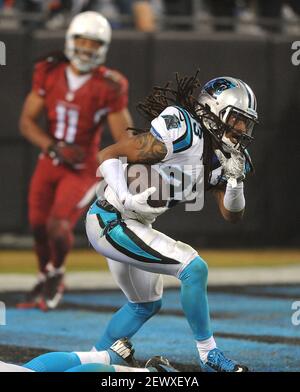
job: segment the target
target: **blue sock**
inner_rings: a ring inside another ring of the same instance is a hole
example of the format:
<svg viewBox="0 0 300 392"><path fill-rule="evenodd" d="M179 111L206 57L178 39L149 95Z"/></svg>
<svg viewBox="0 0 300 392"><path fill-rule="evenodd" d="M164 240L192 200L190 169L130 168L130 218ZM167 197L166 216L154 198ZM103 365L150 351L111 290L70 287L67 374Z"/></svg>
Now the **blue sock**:
<svg viewBox="0 0 300 392"><path fill-rule="evenodd" d="M68 372L116 372L114 367L110 365L106 365L97 363L91 363L87 364L84 364L79 366L73 367L65 371Z"/></svg>
<svg viewBox="0 0 300 392"><path fill-rule="evenodd" d="M95 346L98 351L105 350L109 348L115 341L123 337L131 338L142 326L144 323L156 313L158 312L161 306L161 300L157 300L157 301L145 303L133 303L129 302L116 312L111 319L104 333L100 339Z"/></svg>
<svg viewBox="0 0 300 392"><path fill-rule="evenodd" d="M34 371L39 372L64 372L69 369L73 367L81 365L81 362L79 358L76 353L60 352L53 352L51 353L47 353L35 358L23 365L25 367Z"/></svg>
<svg viewBox="0 0 300 392"><path fill-rule="evenodd" d="M207 295L207 284L208 268L206 263L198 256L182 271L179 277L181 281L181 302L183 310L196 340L204 340L212 336Z"/></svg>

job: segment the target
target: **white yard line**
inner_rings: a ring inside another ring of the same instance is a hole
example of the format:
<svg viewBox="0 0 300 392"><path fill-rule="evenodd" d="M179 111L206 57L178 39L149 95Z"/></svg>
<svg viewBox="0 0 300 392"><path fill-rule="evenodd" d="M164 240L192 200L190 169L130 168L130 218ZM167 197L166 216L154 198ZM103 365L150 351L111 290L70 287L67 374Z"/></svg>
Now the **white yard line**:
<svg viewBox="0 0 300 392"><path fill-rule="evenodd" d="M209 273L209 285L231 285L258 284L262 285L266 284L291 283L300 283L300 265L292 265L284 267L269 267L229 268L210 268ZM118 288L109 272L88 271L90 272L71 272L67 273L66 282L68 289L109 289ZM25 274L0 274L0 292L6 291L29 290L35 281L35 275ZM179 286L179 282L174 277L164 276L164 286L167 287Z"/></svg>

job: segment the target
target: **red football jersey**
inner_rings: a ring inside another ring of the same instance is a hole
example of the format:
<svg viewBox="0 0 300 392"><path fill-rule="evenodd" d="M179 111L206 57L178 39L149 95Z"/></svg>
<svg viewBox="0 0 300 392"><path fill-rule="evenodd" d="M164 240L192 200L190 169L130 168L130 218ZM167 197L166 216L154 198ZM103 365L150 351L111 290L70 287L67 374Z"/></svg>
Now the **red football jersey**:
<svg viewBox="0 0 300 392"><path fill-rule="evenodd" d="M84 148L87 157L86 162L95 160L97 152L99 148L103 121L108 113L117 112L128 106L128 80L121 74L102 65L94 71L92 75L79 89L72 91L69 89L68 82L66 75L66 69L70 64L66 61L55 62L51 56L49 58L35 64L32 89L45 99L48 132L55 139L77 144Z"/></svg>

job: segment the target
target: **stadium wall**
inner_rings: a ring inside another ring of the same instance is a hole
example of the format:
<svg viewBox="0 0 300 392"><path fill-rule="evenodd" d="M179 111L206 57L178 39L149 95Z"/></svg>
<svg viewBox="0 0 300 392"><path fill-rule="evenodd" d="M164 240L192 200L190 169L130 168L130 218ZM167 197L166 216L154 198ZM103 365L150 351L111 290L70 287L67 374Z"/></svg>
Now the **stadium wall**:
<svg viewBox="0 0 300 392"><path fill-rule="evenodd" d="M130 108L137 126L145 125L135 110L136 103L147 94L153 84L161 84L170 79L176 71L182 74L192 74L199 66L201 82L217 76L228 75L244 79L255 91L258 99L260 123L255 132L255 141L250 150L256 167L256 176L247 178L246 191L247 209L243 223L234 225L223 222L209 193L206 198L206 208L201 212L184 212L182 206L160 218L155 227L170 235L198 246L297 246L300 242L297 219L299 215L298 198L299 184L297 174L299 151L296 147L300 119L298 114L300 106L300 69L291 62L293 37L274 36L254 37L225 34L198 35L194 32L165 32L150 34L123 32L115 32L108 58L108 65L123 72L130 81ZM2 123L0 137L1 190L0 197L0 232L28 233L27 216L27 193L29 181L37 157L38 151L23 140L18 131L18 120L23 100L30 87L32 67L35 59L49 52L63 48L64 38L63 33L39 31L30 34L25 31L6 31L0 30L0 38L7 46L7 65L0 68L0 112ZM111 140L108 130L104 134L103 146L109 144ZM77 227L77 233L84 233L83 221Z"/></svg>

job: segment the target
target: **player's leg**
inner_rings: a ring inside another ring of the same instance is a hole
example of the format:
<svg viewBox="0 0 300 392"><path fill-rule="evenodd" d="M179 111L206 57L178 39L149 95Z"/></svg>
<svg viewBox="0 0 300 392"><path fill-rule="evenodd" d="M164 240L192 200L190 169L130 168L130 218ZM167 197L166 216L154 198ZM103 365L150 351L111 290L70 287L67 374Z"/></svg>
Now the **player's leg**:
<svg viewBox="0 0 300 392"><path fill-rule="evenodd" d="M46 227L47 220L51 209L55 194L55 183L49 170L54 168L45 166L45 161L40 160L31 179L29 190L28 205L29 203L29 221L35 240L35 250L38 257L39 269L40 272L45 272L47 263L50 261L51 255Z"/></svg>
<svg viewBox="0 0 300 392"><path fill-rule="evenodd" d="M159 251L162 255L171 257L175 260L180 261L180 266L175 274L174 266L167 271L165 267L160 271L177 277L181 282L181 294L180 292L181 305L194 336L200 359L200 365L203 371L216 371L241 372L248 371L247 367L239 364L225 357L222 351L218 349L212 333L208 302L207 291L208 267L205 261L199 256L195 250L188 245L175 241L161 233L157 233L156 238L146 244ZM131 229L137 236L140 230L132 225ZM140 238L147 239L147 235L144 235Z"/></svg>
<svg viewBox="0 0 300 392"><path fill-rule="evenodd" d="M131 291L133 292L140 279L147 275L144 270L172 275L178 277L182 273L182 288L181 295L183 308L194 332L197 337L203 340L211 337L209 314L206 291L207 269L206 265L200 258L195 250L186 244L176 241L153 229L149 226L145 226L138 222L130 220L115 226L103 236L103 225L107 225L116 218L113 213L104 210L95 204L89 211L86 222L87 235L92 245L98 252L111 257L122 265L115 264L115 269L130 271L136 271L136 276L130 276L127 280L132 286ZM115 322L114 317L118 320L119 314L115 314L107 330L115 332L114 327L119 334L132 336L139 328L130 329L132 314L121 309L119 323ZM189 273L183 274L183 269L191 263L193 270L196 275L194 281L190 278ZM107 335L100 340L98 348L105 348L101 345L108 344L110 337L106 330ZM195 296L190 304L188 303L191 293ZM145 289L141 283L141 293ZM196 286L192 292L190 286ZM125 332L123 327L129 325ZM128 298L129 293L124 290ZM126 287L127 282L123 279ZM147 320L145 319L140 326ZM122 272L120 276L122 280Z"/></svg>
<svg viewBox="0 0 300 392"><path fill-rule="evenodd" d="M164 241L165 236L160 233L160 238L156 239L158 232L152 230L150 226L145 226L134 221L126 222L125 235L123 230L123 226L113 225L117 218L117 213L102 208L95 204L89 210L86 220L86 229L89 240L96 251L110 259L109 263L113 274L115 278L129 300L112 318L100 340L96 345L96 349L105 349L113 340L122 336L133 336L150 317L157 313L161 306L162 287L159 272L167 273L171 268L174 275L181 266L180 262L166 255L171 255L177 247L174 241L169 242ZM128 236L128 231L131 238L136 234L130 230L134 224L140 237L135 239L136 243ZM105 225L112 224L105 237L103 230ZM156 250L156 245L164 252L164 256ZM155 242L154 247L147 245L143 240L149 243Z"/></svg>
<svg viewBox="0 0 300 392"><path fill-rule="evenodd" d="M33 371L22 366L15 365L13 364L7 363L0 361L0 372L31 372Z"/></svg>
<svg viewBox="0 0 300 392"><path fill-rule="evenodd" d="M36 306L39 301L46 278L47 266L51 258L51 253L48 239L48 235L46 225L54 197L55 185L52 180L51 172L51 168L45 169L45 162L41 159L38 163L30 183L28 200L29 210L29 221L34 239L34 249L37 257L39 273L37 281L32 290L28 294L25 301L19 304L18 306L24 308Z"/></svg>
<svg viewBox="0 0 300 392"><path fill-rule="evenodd" d="M48 231L52 253L52 262L54 267L58 269L63 266L66 257L73 245L73 228L82 214L86 211L88 205L95 195L96 183L96 178L92 176L85 176L67 171L62 177L55 192L55 199L50 214L48 222Z"/></svg>
<svg viewBox="0 0 300 392"><path fill-rule="evenodd" d="M53 352L49 353L46 353L34 358L28 362L23 365L26 368L32 371L39 372L48 372L65 371L72 367L81 365L81 362L79 358L75 353L61 352Z"/></svg>
<svg viewBox="0 0 300 392"><path fill-rule="evenodd" d="M124 244L128 244L126 235L146 252L151 255L161 260L150 264L150 271L155 271L175 276L181 281L181 293L180 297L182 307L195 339L200 359L200 365L204 371L228 371L233 372L248 371L247 367L240 365L224 356L223 352L217 348L213 335L211 325L207 294L207 290L208 268L206 263L192 247L179 241L176 241L165 235L149 227L143 225L135 221L128 221L127 226L120 236L113 235L110 242L112 246L114 239ZM134 263L141 268L146 267ZM148 259L147 267L150 260Z"/></svg>
<svg viewBox="0 0 300 392"><path fill-rule="evenodd" d="M88 363L90 364L85 364L70 368L71 369L66 370L66 372L106 372L104 373L111 372L116 372L116 370L114 366L112 365L108 365L96 363ZM137 369L138 371L141 369ZM125 367L124 367L125 369L127 368Z"/></svg>
<svg viewBox="0 0 300 392"><path fill-rule="evenodd" d="M145 367L141 368L126 366L118 365L114 365L116 364L110 365L98 364L92 363L79 366L67 370L67 372L135 372L133 373L140 372L179 372L175 368L170 365L169 361L165 358L160 356L156 356L148 360Z"/></svg>
<svg viewBox="0 0 300 392"><path fill-rule="evenodd" d="M148 361L149 365L144 368L131 367L127 366L117 365L110 365L103 363L89 363L74 365L77 363L81 363L76 358L76 356L72 362L69 360L73 353L51 353L54 354L66 354L65 359L63 360L66 364L66 368L65 372L163 372L173 372L177 371L164 359L159 361L156 358L154 363L153 359ZM62 356L56 355L51 358L51 362L52 362L54 366L53 368L49 367L50 370L42 370L48 367L44 366L40 367L32 363L31 365L27 364L28 367L15 365L7 363L0 361L0 373L3 372L7 373L8 372L53 372L61 371L57 366L56 359L61 360ZM31 366L39 370L33 370L29 368ZM46 358L44 358L44 362L47 362ZM71 364L72 368L67 366ZM59 368L63 370L63 366Z"/></svg>
<svg viewBox="0 0 300 392"><path fill-rule="evenodd" d="M124 366L136 366L136 362L134 358L134 350L131 343L125 338L116 341L108 350L98 351L94 350L86 352L56 352L46 353L34 358L22 366L27 369L37 372L64 372L69 369L83 365L92 364L110 365L116 362Z"/></svg>
<svg viewBox="0 0 300 392"><path fill-rule="evenodd" d="M87 216L86 227L88 237L95 250L106 256L123 263L131 264L138 268L153 272L172 275L181 280L181 301L182 307L194 335L201 359L200 364L206 371L214 368L204 363L214 363L215 369L230 371L243 371L244 368L225 358L221 351L217 349L212 335L207 297L207 279L208 271L206 263L202 260L195 250L188 245L175 240L155 230L136 221L128 220L122 222L117 212L111 211L100 203L92 205Z"/></svg>
<svg viewBox="0 0 300 392"><path fill-rule="evenodd" d="M111 346L113 342L119 339L123 336L130 338L140 329L143 324L159 311L161 307L161 299L163 291L163 284L161 275L148 272L138 269L132 265L120 263L110 259L108 259L110 270L115 280L126 296L129 301L113 315L100 339L95 345L96 350L104 350Z"/></svg>
<svg viewBox="0 0 300 392"><path fill-rule="evenodd" d="M46 309L56 308L62 297L64 289L64 266L65 260L74 243L73 228L80 217L86 210L88 204L95 194L95 178L91 176L85 176L74 174L67 170L60 181L56 190L54 201L47 224L47 230L51 252L51 260L54 268L48 272L46 282L43 293L44 300L43 307Z"/></svg>

